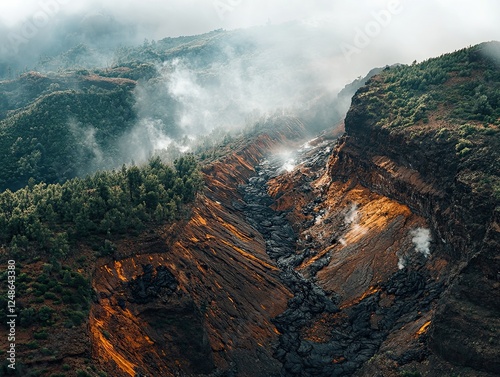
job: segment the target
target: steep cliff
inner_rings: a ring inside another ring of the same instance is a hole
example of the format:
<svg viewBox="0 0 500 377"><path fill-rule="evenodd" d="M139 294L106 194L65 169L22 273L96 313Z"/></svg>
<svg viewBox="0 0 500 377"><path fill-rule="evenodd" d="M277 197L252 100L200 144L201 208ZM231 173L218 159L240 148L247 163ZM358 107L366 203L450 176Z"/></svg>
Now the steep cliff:
<svg viewBox="0 0 500 377"><path fill-rule="evenodd" d="M499 294L498 290L499 210L498 182L500 162L499 155L498 109L493 98L498 92L498 44L491 42L412 66L387 69L355 94L345 121L346 135L339 140L324 172L321 165L306 161L292 172L272 179L268 191L275 199L275 208L286 211L297 232L296 269L324 290L339 307L336 313L321 312L301 328L299 353L302 360L301 372L289 369L286 375L340 375L375 376L430 375L492 376L499 373ZM468 97L471 90L487 92L492 103L488 110L474 108L481 95ZM433 82L422 84L430 69Z"/></svg>
<svg viewBox="0 0 500 377"><path fill-rule="evenodd" d="M359 183L382 195L392 198L405 205L428 222L433 240L430 249L431 255L423 269L431 270L433 264L447 288L436 303L436 314L432 316L427 345L432 353L452 363L495 374L500 372L499 355L499 285L497 272L499 267L499 207L498 184L500 161L498 151L500 139L498 131L498 105L495 101L488 110L476 110L475 114L462 115L461 110L468 107L470 99L465 96L451 103L438 96L441 91L452 96L465 88L475 88L476 93L489 85L492 93L498 93L499 43L482 44L439 59L460 61L460 69L444 63L446 78L437 88L429 88L427 92L439 98L423 119L403 128L388 124L376 117L367 116L373 95L384 101L390 93L387 83L389 75L379 77L356 95L346 121L347 135L331 163L330 172L332 178L344 179L355 177ZM432 355L429 362L431 372L438 363ZM484 98L476 95L473 101L475 107ZM442 261L448 267L436 267L437 261ZM389 111L396 113L399 109L393 106ZM464 151L463 144L468 144L471 149ZM468 68L469 75L459 74Z"/></svg>

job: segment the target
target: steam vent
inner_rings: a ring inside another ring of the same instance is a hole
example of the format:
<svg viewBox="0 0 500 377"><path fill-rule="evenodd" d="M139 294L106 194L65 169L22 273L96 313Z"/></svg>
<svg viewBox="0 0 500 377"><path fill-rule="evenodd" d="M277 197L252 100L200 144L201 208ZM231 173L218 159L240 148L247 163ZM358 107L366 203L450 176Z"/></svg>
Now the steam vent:
<svg viewBox="0 0 500 377"><path fill-rule="evenodd" d="M428 37L426 30L396 47L394 37L421 5L392 2L377 11L373 2L359 1L372 11L350 21L330 30L341 18L308 18L302 21L270 22L241 30L233 25L256 4L234 1L216 1L208 11L222 27L204 34L182 28L188 13L172 18L181 2L122 3L107 11L110 0L92 10L78 1L47 0L17 28L1 21L7 43L0 51L0 306L0 376L93 377L500 377L500 42L465 43L437 46L409 51L409 45ZM137 42L155 24L164 35L184 35ZM490 12L482 4L484 20L476 33L487 32ZM1 4L0 9L15 19L14 8ZM261 5L261 17L274 7Z"/></svg>

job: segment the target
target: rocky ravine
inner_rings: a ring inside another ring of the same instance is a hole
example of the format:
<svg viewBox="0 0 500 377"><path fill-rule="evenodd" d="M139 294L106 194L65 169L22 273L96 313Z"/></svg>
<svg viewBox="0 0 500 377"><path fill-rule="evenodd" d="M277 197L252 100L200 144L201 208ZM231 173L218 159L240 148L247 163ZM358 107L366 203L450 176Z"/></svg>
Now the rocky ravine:
<svg viewBox="0 0 500 377"><path fill-rule="evenodd" d="M255 166L270 150L302 138L304 129L301 123L294 119L274 120L277 130L265 132L237 146L226 156L204 167L206 186L205 195L198 199L188 220L169 227L162 227L118 244L114 259L101 259L91 281L99 299L92 305L89 325L93 357L110 376L231 376L266 377L279 374L282 365L273 357L273 346L278 342L278 331L271 320L286 309L286 303L292 294L279 277L279 269L266 253L264 239L245 219L244 213L238 210L238 203L242 200L237 188L255 174Z"/></svg>
<svg viewBox="0 0 500 377"><path fill-rule="evenodd" d="M290 224L285 212L272 210L270 206L274 203L267 191L267 183L270 178L279 174L284 162L275 157L260 163L256 170L257 176L250 178L249 183L241 187L245 203L241 208L245 213L249 222L261 233L265 240L267 253L277 264L281 271L280 278L295 296L289 301L285 312L276 317L273 321L281 334L276 350L275 356L283 365L282 375L291 375L298 376L316 372L324 362L325 358L317 355L317 360L309 357L313 350L313 344L302 340L300 334L301 329L321 313L336 313L338 309L334 302L312 280L305 277L294 269L301 263L302 257L295 252L297 239L294 230ZM325 154L316 157L324 162ZM328 355L325 363L330 362Z"/></svg>
<svg viewBox="0 0 500 377"><path fill-rule="evenodd" d="M94 355L106 369L118 376L151 375L210 376L399 376L410 373L433 376L492 376L497 372L496 349L485 345L498 337L495 301L483 300L489 295L495 296L495 286L490 284L495 268L494 253L498 227L493 222L485 233L485 249L469 259L457 257L464 234L443 227L443 218L434 216L435 206L448 203L445 194L427 181L421 173L404 167L383 154L387 140L366 147L354 131L338 140L319 138L304 145L289 142L303 138L300 123L287 121L284 130L263 134L204 169L207 183L206 196L197 202L189 221L141 238L139 242L119 245L115 261L104 262L94 276L94 286L101 299L93 307L90 325ZM287 166L278 156L279 148L295 144L295 166ZM360 122L351 112L346 125L348 130ZM467 327L472 319L479 328L479 332ZM475 355L463 358L464 349Z"/></svg>

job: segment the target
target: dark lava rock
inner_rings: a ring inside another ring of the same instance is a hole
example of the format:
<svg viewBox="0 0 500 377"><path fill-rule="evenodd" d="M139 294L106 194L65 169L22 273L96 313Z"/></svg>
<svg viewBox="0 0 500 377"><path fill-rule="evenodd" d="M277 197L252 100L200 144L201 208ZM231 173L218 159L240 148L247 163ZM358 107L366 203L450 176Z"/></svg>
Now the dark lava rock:
<svg viewBox="0 0 500 377"><path fill-rule="evenodd" d="M163 294L173 294L177 289L178 283L174 275L164 266L158 266L155 270L151 264L141 266L143 269L143 274L138 276L129 282L129 287L136 302L141 303L145 303L151 298L157 297Z"/></svg>

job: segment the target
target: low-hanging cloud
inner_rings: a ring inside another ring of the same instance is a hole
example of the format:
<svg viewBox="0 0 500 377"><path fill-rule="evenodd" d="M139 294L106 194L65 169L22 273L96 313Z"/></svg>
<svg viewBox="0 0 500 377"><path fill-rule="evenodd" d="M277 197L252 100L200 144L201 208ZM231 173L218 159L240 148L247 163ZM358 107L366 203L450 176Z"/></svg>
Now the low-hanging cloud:
<svg viewBox="0 0 500 377"><path fill-rule="evenodd" d="M279 0L271 2L260 0L247 1L211 0L145 0L139 2L135 0L28 0L20 1L6 0L0 5L0 56L7 52L1 48L14 37L17 54L9 57L9 61L23 67L33 68L37 64L39 55L67 51L76 41L94 46L106 44L108 48L139 43L146 38L151 39L198 34L219 28L232 29L300 20L309 28L321 30L321 37L313 47L336 49L341 56L341 45L352 42L358 30L362 30L375 19L374 15L389 9L390 4L398 2L405 11L393 15L390 24L384 27L361 53L355 55L349 65L349 77L344 77L344 83L357 76L364 74L373 67L396 63L409 63L467 46L489 40L500 39L500 32L496 15L500 14L500 3L495 0L485 0L473 5L466 2L456 2L449 0L425 1L387 0L361 0L354 2L320 0L316 2ZM317 67L329 67L336 70L329 59L320 59L316 61ZM310 47L299 40L296 45L296 52ZM217 5L223 4L225 10L222 18L217 10Z"/></svg>
<svg viewBox="0 0 500 377"><path fill-rule="evenodd" d="M333 125L341 119L339 114L348 110L344 102L337 107L331 100L325 101L325 97L332 98L334 91L329 86L330 72L314 69L314 60L307 52L296 53L294 44L296 40L293 36L300 36L304 30L301 25L291 24L275 28L277 32L269 37L268 28L233 31L229 33L217 33L200 41L203 47L200 53L177 57L157 63L157 76L147 82L140 82L135 90L136 103L135 107L139 120L131 133L122 138L123 148L131 151L127 155L140 162L158 148L154 139L170 141L162 143L166 150L170 147L191 149L202 139L215 134L237 133L258 121L276 115L305 116L316 113L317 108L326 108L332 116L309 122L311 126L322 129ZM314 40L315 32L307 37Z"/></svg>
<svg viewBox="0 0 500 377"><path fill-rule="evenodd" d="M0 77L12 78L25 69L56 71L68 67L111 67L117 62L116 48L142 44L143 40L198 34L221 28L230 30L223 39L215 37L196 53L155 62L159 75L151 81L139 84L135 91L138 120L135 127L116 142L116 147L129 160L141 161L159 150L185 150L193 147L200 138L211 134L237 131L261 118L276 114L296 115L320 124L314 130L333 126L349 105L348 100L334 108L335 95L344 85L373 68L395 63L410 63L485 40L500 39L500 33L495 15L500 13L500 2L489 0L471 6L446 0L413 2L401 0L319 1L315 2L279 0L269 2L262 0L249 1L161 0L106 0L102 1L64 0L27 0L22 2L6 1L1 4L0 22ZM354 40L358 30L365 30L387 10L391 1L399 2L404 11L391 13L390 22L369 38L370 42L347 60L341 46ZM217 5L225 4L223 16L217 10ZM233 30L243 27L253 27L246 30ZM95 160L102 159L96 151Z"/></svg>

